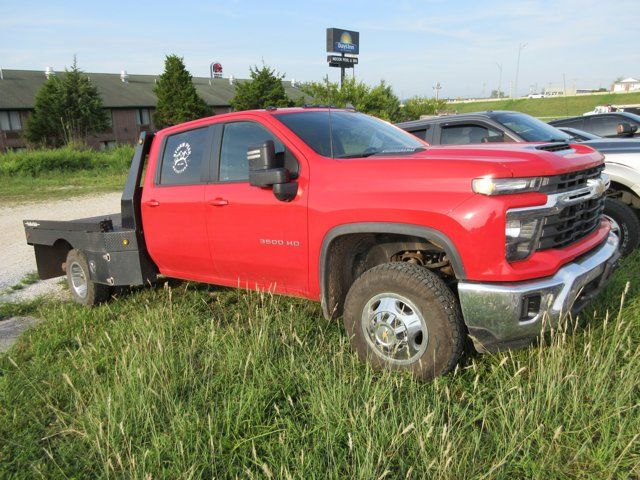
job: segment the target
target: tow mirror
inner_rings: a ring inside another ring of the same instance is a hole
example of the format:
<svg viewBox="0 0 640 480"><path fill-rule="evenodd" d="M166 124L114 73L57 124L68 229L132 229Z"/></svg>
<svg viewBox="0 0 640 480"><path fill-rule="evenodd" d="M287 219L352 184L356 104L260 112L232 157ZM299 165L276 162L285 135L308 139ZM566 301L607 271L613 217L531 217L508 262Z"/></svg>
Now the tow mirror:
<svg viewBox="0 0 640 480"><path fill-rule="evenodd" d="M274 142L269 140L262 144L249 148L247 152L247 157L249 164L249 181L252 186L263 187L270 187L276 184L285 183L289 181L289 172L283 167L278 168L276 164L276 158Z"/></svg>
<svg viewBox="0 0 640 480"><path fill-rule="evenodd" d="M283 201L289 201L296 197L297 189L297 183L290 181L290 173L288 169L278 165L278 160L276 156L274 142L270 139L261 144L247 149L247 158L249 165L249 179L250 185L263 188L272 188L277 199Z"/></svg>
<svg viewBox="0 0 640 480"><path fill-rule="evenodd" d="M621 122L621 123L617 125L617 129L616 130L618 135L623 136L632 136L638 129L638 127L627 122Z"/></svg>

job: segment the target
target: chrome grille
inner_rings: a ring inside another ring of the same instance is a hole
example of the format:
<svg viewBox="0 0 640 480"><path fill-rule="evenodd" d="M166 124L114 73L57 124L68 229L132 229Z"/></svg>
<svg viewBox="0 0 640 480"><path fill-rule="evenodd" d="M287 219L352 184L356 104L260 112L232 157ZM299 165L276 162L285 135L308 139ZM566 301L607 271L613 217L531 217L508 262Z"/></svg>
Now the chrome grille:
<svg viewBox="0 0 640 480"><path fill-rule="evenodd" d="M553 248L562 248L578 241L595 231L600 223L602 213L604 209L604 203L605 197L590 199L564 208L560 213L548 216L545 219L537 250L543 250Z"/></svg>
<svg viewBox="0 0 640 480"><path fill-rule="evenodd" d="M548 177L548 182L541 189L542 192L550 194L563 192L585 187L589 179L591 179L599 177L604 169L604 163L595 167L579 171Z"/></svg>

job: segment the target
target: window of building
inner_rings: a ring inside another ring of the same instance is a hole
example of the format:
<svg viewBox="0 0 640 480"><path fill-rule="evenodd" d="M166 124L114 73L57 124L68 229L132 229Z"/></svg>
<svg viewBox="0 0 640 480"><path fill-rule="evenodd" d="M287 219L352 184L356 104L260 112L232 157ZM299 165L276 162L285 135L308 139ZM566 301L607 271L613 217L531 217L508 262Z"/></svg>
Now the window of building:
<svg viewBox="0 0 640 480"><path fill-rule="evenodd" d="M108 127L111 128L113 127L113 117L112 110L108 109L105 109L105 114Z"/></svg>
<svg viewBox="0 0 640 480"><path fill-rule="evenodd" d="M220 159L219 178L220 181L239 181L248 180L248 171L247 150L251 147L258 145L268 140L274 140L276 155L284 153L285 148L283 144L262 126L253 122L233 122L225 125L224 129Z"/></svg>
<svg viewBox="0 0 640 480"><path fill-rule="evenodd" d="M104 141L100 142L98 146L99 150L110 150L116 148L117 144L117 142L113 140L109 141Z"/></svg>
<svg viewBox="0 0 640 480"><path fill-rule="evenodd" d="M22 131L22 123L19 111L0 111L0 130L7 131Z"/></svg>
<svg viewBox="0 0 640 480"><path fill-rule="evenodd" d="M150 110L147 108L141 108L136 110L136 121L137 125L150 125Z"/></svg>
<svg viewBox="0 0 640 480"><path fill-rule="evenodd" d="M200 128L168 136L165 146L162 161L159 183L163 185L182 185L202 183L203 170L209 160L209 128Z"/></svg>

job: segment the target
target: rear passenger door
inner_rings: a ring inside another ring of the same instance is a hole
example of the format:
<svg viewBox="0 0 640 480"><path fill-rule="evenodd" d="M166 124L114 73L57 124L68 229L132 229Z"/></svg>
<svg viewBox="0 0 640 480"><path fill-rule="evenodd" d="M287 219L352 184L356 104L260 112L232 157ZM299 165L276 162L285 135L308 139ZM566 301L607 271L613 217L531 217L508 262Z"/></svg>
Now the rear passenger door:
<svg viewBox="0 0 640 480"><path fill-rule="evenodd" d="M271 289L280 293L304 294L308 288L307 199L306 181L308 174L304 158L273 131L273 127L250 118L223 124L214 141L215 158L214 165L215 181L207 185L205 193L206 215L211 255L214 263L216 274L222 283L234 286ZM247 149L272 139L276 148L276 153L298 182L298 195L290 202L279 201L274 195L272 189L250 186L248 179Z"/></svg>
<svg viewBox="0 0 640 480"><path fill-rule="evenodd" d="M206 126L168 135L162 139L153 171L147 172L141 203L143 223L146 244L149 252L163 274L174 277L206 281L210 279L213 273L206 228L204 196L206 183L209 179L213 127Z"/></svg>

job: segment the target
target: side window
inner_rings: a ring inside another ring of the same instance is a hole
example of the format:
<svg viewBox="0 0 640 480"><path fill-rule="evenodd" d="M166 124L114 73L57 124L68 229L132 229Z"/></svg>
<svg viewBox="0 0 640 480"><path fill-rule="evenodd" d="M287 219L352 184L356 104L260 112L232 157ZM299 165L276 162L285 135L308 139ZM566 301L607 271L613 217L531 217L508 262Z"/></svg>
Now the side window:
<svg viewBox="0 0 640 480"><path fill-rule="evenodd" d="M589 131L598 135L603 136L615 136L617 133L617 126L620 122L621 118L615 115L610 116L596 117L589 117Z"/></svg>
<svg viewBox="0 0 640 480"><path fill-rule="evenodd" d="M558 121L552 126L560 126L573 128L580 129L584 129L584 121L581 117L577 119L565 120Z"/></svg>
<svg viewBox="0 0 640 480"><path fill-rule="evenodd" d="M203 168L208 165L209 157L209 128L200 128L172 135L167 138L163 155L159 183L163 185L183 185L203 183Z"/></svg>
<svg viewBox="0 0 640 480"><path fill-rule="evenodd" d="M460 124L456 125L446 126L442 127L440 143L444 145L460 145L493 142L504 142L504 137L503 133L497 130L480 125L470 124Z"/></svg>
<svg viewBox="0 0 640 480"><path fill-rule="evenodd" d="M248 180L248 171L247 150L251 147L269 140L274 140L276 155L280 154L284 154L285 149L284 145L267 130L260 125L254 122L234 122L225 125L223 135L220 157L219 178L220 181L239 181Z"/></svg>
<svg viewBox="0 0 640 480"><path fill-rule="evenodd" d="M425 128L418 129L409 131L411 134L422 140L425 140L427 131L428 131L429 127L430 126L426 126Z"/></svg>

